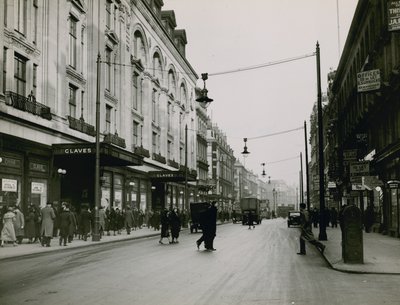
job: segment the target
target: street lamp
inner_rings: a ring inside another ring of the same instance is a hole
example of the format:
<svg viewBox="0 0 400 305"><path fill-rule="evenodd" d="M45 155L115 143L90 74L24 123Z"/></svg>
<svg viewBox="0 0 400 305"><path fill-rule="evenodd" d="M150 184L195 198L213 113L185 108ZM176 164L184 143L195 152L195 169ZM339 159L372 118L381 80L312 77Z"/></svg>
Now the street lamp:
<svg viewBox="0 0 400 305"><path fill-rule="evenodd" d="M246 155L251 153L249 152L246 144L247 142L247 138L242 139L244 140L244 149L242 153L240 154Z"/></svg>
<svg viewBox="0 0 400 305"><path fill-rule="evenodd" d="M207 96L208 92L208 91L206 88L206 81L208 78L208 73L202 73L203 87L202 91L201 89L201 96L195 100L200 103L205 107L208 107L209 105L213 100Z"/></svg>
<svg viewBox="0 0 400 305"><path fill-rule="evenodd" d="M262 174L261 174L264 179L266 175L265 168L265 163L261 163L261 164L263 167Z"/></svg>

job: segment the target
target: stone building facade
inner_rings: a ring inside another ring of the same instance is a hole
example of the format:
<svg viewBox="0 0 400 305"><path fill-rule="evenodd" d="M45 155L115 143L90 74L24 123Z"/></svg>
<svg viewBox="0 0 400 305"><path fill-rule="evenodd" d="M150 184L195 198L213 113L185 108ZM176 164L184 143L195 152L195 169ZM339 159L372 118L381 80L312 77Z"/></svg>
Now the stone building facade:
<svg viewBox="0 0 400 305"><path fill-rule="evenodd" d="M97 117L99 121L100 145L101 205L123 208L128 205L146 211L171 205L185 209L185 198L181 195L185 188L185 180L195 182L197 162L196 134L192 132L185 133L185 129L194 130L196 122L195 88L198 76L185 57L186 30L176 28L175 12L162 10L163 0L70 0L64 1L34 0L1 0L0 23L0 178L1 182L0 205L19 204L24 210L30 202L42 207L47 202L68 201L78 209L84 204L94 206L94 150ZM96 110L97 95L100 103L98 116Z"/></svg>

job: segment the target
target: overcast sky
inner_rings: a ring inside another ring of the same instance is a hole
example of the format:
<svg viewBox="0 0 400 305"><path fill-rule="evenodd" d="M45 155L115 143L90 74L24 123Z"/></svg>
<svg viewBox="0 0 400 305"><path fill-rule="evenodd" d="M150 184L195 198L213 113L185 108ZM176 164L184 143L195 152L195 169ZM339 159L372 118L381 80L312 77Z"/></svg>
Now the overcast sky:
<svg viewBox="0 0 400 305"><path fill-rule="evenodd" d="M247 144L250 155L244 160L241 154L244 144L243 139L267 135L302 127L306 119L308 132L310 131L309 121L313 105L317 99L316 68L316 56L305 57L314 53L317 41L320 43L322 92L326 92L327 84L327 74L331 68L336 69L339 59L339 46L342 51L358 0L164 0L164 9L171 9L175 11L177 28L185 29L187 37L186 57L199 75L206 72L211 74L289 59L303 57L302 59L258 69L214 76L210 75L206 85L210 96L214 101L207 110L212 119L227 135L228 143L234 151L236 157L249 169L261 177L262 168L261 163L265 162L267 175L274 179L285 179L289 185L298 185L299 180L300 162L299 156L301 151L305 162L304 129L280 135L248 140ZM339 26L340 45L338 40L337 3L339 7ZM202 87L201 79L197 85ZM291 159L283 162L276 161Z"/></svg>

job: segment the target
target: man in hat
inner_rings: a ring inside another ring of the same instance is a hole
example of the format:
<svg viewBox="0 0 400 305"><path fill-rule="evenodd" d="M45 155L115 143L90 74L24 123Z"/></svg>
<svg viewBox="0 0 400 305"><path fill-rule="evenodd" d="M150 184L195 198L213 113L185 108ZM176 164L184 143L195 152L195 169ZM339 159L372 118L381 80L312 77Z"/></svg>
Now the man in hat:
<svg viewBox="0 0 400 305"><path fill-rule="evenodd" d="M325 247L322 243L315 239L314 235L313 235L311 223L308 211L306 209L306 204L304 203L300 203L301 234L300 237L300 252L296 253L299 255L306 255L305 241L307 241L316 246L318 250L322 253L324 252Z"/></svg>
<svg viewBox="0 0 400 305"><path fill-rule="evenodd" d="M42 246L45 246L50 247L51 238L53 237L54 220L56 217L56 215L54 211L50 202L47 202L47 203L46 207L42 208L41 212L42 216L42 220L41 231L42 238L41 242Z"/></svg>

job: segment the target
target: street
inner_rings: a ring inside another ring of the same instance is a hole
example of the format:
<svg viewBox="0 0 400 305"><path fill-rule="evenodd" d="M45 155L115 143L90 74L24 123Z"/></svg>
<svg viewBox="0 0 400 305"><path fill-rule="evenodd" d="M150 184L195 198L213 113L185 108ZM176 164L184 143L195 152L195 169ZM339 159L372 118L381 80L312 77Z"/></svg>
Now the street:
<svg viewBox="0 0 400 305"><path fill-rule="evenodd" d="M239 224L227 224L218 226L214 247L218 250L214 252L198 251L194 242L201 234L191 234L187 230L182 233L178 244L168 244L160 245L157 238L148 238L94 246L82 249L74 249L51 253L44 253L35 257L8 259L0 262L0 304L5 305L30 304L52 305L77 304L106 304L177 305L272 304L347 304L398 304L400 277L393 275L367 275L342 273L330 269L320 254L307 244L307 256L297 256L299 232L297 228L288 228L285 219L265 220L253 230Z"/></svg>

